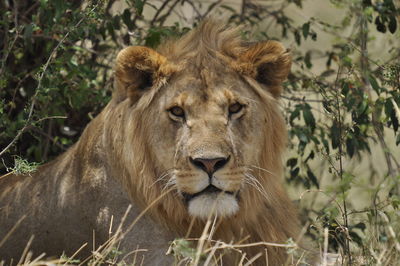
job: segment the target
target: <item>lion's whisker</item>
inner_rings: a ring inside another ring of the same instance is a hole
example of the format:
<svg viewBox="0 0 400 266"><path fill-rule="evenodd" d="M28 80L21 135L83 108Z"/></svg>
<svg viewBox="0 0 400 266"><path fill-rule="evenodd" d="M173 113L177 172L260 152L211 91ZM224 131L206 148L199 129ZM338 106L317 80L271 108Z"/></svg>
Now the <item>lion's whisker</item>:
<svg viewBox="0 0 400 266"><path fill-rule="evenodd" d="M259 186L263 188L263 186L260 182L253 174L246 172L246 174L250 175L250 176L254 182L256 182ZM248 169L250 168L246 169L252 171L252 169Z"/></svg>
<svg viewBox="0 0 400 266"><path fill-rule="evenodd" d="M252 175L249 173L245 173L245 177L248 177L244 180L248 182L245 182L257 189L264 197L268 199L268 195L261 183Z"/></svg>
<svg viewBox="0 0 400 266"><path fill-rule="evenodd" d="M263 185L258 179L259 178L256 178L253 174L249 173L246 173L251 176L253 181L256 182L265 192L265 189Z"/></svg>
<svg viewBox="0 0 400 266"><path fill-rule="evenodd" d="M248 165L251 167L255 168L255 169L264 171L270 174L275 177L277 177L276 174L264 168L254 165ZM251 170L253 169L248 169Z"/></svg>
<svg viewBox="0 0 400 266"><path fill-rule="evenodd" d="M167 190L165 189L170 188L175 187L176 189L176 178L174 174L173 176L171 176L169 180L165 183L162 189L162 191Z"/></svg>
<svg viewBox="0 0 400 266"><path fill-rule="evenodd" d="M252 179L252 177L251 177L246 174L245 175L245 182L250 185L251 185L261 192L261 188L259 187L257 183L255 183Z"/></svg>
<svg viewBox="0 0 400 266"><path fill-rule="evenodd" d="M252 183L248 183L248 185L249 185L257 190L262 196L263 197L267 199L268 199L268 197L265 193Z"/></svg>
<svg viewBox="0 0 400 266"><path fill-rule="evenodd" d="M264 191L263 187L258 184L260 183L257 183L254 179L254 177L248 174L246 174L244 175L248 178L246 180L255 187L261 192Z"/></svg>
<svg viewBox="0 0 400 266"><path fill-rule="evenodd" d="M169 173L175 169L170 169L166 171L162 174L161 175L161 176L156 179L150 187L154 186L154 185L162 180L166 177L170 175L172 173Z"/></svg>
<svg viewBox="0 0 400 266"><path fill-rule="evenodd" d="M256 104L258 104L258 101L255 100L251 98L247 97L243 97L243 99L246 99Z"/></svg>
<svg viewBox="0 0 400 266"><path fill-rule="evenodd" d="M261 190L258 186L251 182L247 180L246 179L245 183L251 186L257 190L263 197L267 198L267 197L266 193Z"/></svg>

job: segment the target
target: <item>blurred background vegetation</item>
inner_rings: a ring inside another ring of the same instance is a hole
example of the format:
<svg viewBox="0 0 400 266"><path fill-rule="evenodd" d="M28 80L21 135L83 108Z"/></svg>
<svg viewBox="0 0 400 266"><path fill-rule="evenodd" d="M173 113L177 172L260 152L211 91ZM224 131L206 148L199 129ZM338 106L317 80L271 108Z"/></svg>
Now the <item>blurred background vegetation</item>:
<svg viewBox="0 0 400 266"><path fill-rule="evenodd" d="M52 159L76 142L88 122L99 113L111 97L113 79L112 74L113 62L119 50L129 45L144 45L152 47L162 44L164 38L182 35L208 16L220 18L229 25L242 25L243 38L254 40L277 39L292 50L294 64L282 98L282 105L289 130L289 150L286 157L286 179L293 198L299 202L301 217L309 238L324 250L324 240L328 240L328 251L342 255L339 264L354 265L396 265L400 259L400 135L399 131L400 109L400 4L394 0L268 0L197 1L193 0L105 0L101 1L57 0L1 0L0 6L0 175L11 171L24 172L34 171L36 166Z"/></svg>

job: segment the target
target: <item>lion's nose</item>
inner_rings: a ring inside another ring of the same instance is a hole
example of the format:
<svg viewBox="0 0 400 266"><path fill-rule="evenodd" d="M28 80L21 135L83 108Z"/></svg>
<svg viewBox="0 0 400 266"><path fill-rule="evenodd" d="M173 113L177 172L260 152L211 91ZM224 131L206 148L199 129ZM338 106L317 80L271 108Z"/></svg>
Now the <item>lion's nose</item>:
<svg viewBox="0 0 400 266"><path fill-rule="evenodd" d="M204 171L210 176L215 172L221 168L229 161L230 157L225 158L221 157L217 158L193 158L189 157L191 163L198 168L202 169Z"/></svg>

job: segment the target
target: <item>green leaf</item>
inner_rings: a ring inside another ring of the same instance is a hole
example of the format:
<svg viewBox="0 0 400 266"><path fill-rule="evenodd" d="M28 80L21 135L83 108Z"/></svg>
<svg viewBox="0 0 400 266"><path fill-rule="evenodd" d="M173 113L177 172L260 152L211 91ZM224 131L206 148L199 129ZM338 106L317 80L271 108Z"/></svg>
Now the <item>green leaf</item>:
<svg viewBox="0 0 400 266"><path fill-rule="evenodd" d="M321 142L320 141L316 136L312 135L311 134L310 139L317 145L319 145Z"/></svg>
<svg viewBox="0 0 400 266"><path fill-rule="evenodd" d="M106 27L110 35L111 35L114 40L116 39L115 32L112 24L109 20L106 24Z"/></svg>
<svg viewBox="0 0 400 266"><path fill-rule="evenodd" d="M65 13L66 8L67 4L67 2L63 0L54 0L54 5L56 8L55 20L58 21Z"/></svg>
<svg viewBox="0 0 400 266"><path fill-rule="evenodd" d="M297 6L300 8L302 8L302 0L293 0L293 1L296 5Z"/></svg>
<svg viewBox="0 0 400 266"><path fill-rule="evenodd" d="M335 121L332 126L330 131L331 135L331 138L332 146L334 149L339 147L340 143L340 129L337 122Z"/></svg>
<svg viewBox="0 0 400 266"><path fill-rule="evenodd" d="M48 0L40 0L41 7L44 8L47 6Z"/></svg>
<svg viewBox="0 0 400 266"><path fill-rule="evenodd" d="M354 231L350 231L349 234L350 237L352 241L356 243L360 246L363 246L363 242L361 237L355 232Z"/></svg>
<svg viewBox="0 0 400 266"><path fill-rule="evenodd" d="M292 178L296 178L298 176L300 169L301 168L297 167L292 170L290 172Z"/></svg>
<svg viewBox="0 0 400 266"><path fill-rule="evenodd" d="M392 102L392 98L387 98L385 104L385 113L386 117L391 117L394 112L394 107Z"/></svg>
<svg viewBox="0 0 400 266"><path fill-rule="evenodd" d="M25 27L23 36L26 44L28 47L30 49L32 45L32 38L33 28L33 24L29 24Z"/></svg>
<svg viewBox="0 0 400 266"><path fill-rule="evenodd" d="M319 183L316 177L310 169L308 169L307 172L307 176L312 183L319 189Z"/></svg>
<svg viewBox="0 0 400 266"><path fill-rule="evenodd" d="M131 18L131 14L128 8L126 9L125 9L122 15L122 17L121 15L123 21L130 31L132 31L134 26L132 21Z"/></svg>
<svg viewBox="0 0 400 266"><path fill-rule="evenodd" d="M291 124L293 123L294 119L298 118L300 114L300 110L299 105L297 105L294 111L291 112L290 117L289 119Z"/></svg>
<svg viewBox="0 0 400 266"><path fill-rule="evenodd" d="M366 227L365 223L361 222L356 224L352 227L357 228L363 231L367 228Z"/></svg>
<svg viewBox="0 0 400 266"><path fill-rule="evenodd" d="M397 24L396 17L394 16L390 16L389 24L388 25L389 31L393 34L395 33L397 28Z"/></svg>
<svg viewBox="0 0 400 266"><path fill-rule="evenodd" d="M330 69L323 71L320 75L321 78L323 78L331 76L334 74L336 74L336 71L332 69Z"/></svg>
<svg viewBox="0 0 400 266"><path fill-rule="evenodd" d="M394 209L398 209L400 206L400 197L396 195L392 195L390 199L393 207Z"/></svg>
<svg viewBox="0 0 400 266"><path fill-rule="evenodd" d="M350 135L346 140L346 145L347 153L349 154L350 158L352 158L354 154L355 149L354 145L354 141Z"/></svg>
<svg viewBox="0 0 400 266"><path fill-rule="evenodd" d="M386 26L382 23L381 18L380 16L377 16L375 20L376 27L379 32L385 33L386 31Z"/></svg>
<svg viewBox="0 0 400 266"><path fill-rule="evenodd" d="M219 7L227 10L228 10L233 13L236 13L236 10L232 7L228 5L222 5Z"/></svg>
<svg viewBox="0 0 400 266"><path fill-rule="evenodd" d="M294 167L297 163L298 159L296 158L291 158L287 161L286 165L291 168L295 168Z"/></svg>
<svg viewBox="0 0 400 266"><path fill-rule="evenodd" d="M151 47L155 47L160 43L161 39L161 33L158 31L153 30L149 30L149 32L145 40L145 45Z"/></svg>
<svg viewBox="0 0 400 266"><path fill-rule="evenodd" d="M304 61L305 63L307 68L310 69L312 67L311 58L311 51L307 51L305 55Z"/></svg>
<svg viewBox="0 0 400 266"><path fill-rule="evenodd" d="M370 83L373 89L379 94L381 90L380 87L377 82L375 78L375 76L374 78L371 74L369 77L369 79Z"/></svg>
<svg viewBox="0 0 400 266"><path fill-rule="evenodd" d="M144 1L140 0L136 0L134 1L134 5L136 12L136 14L140 16L142 15L144 5Z"/></svg>
<svg viewBox="0 0 400 266"><path fill-rule="evenodd" d="M119 30L121 28L120 21L121 17L119 16L115 16L111 21L112 24L114 29L117 30Z"/></svg>
<svg viewBox="0 0 400 266"><path fill-rule="evenodd" d="M399 125L399 120L397 118L395 110L393 110L390 115L391 122L395 133L396 132L397 132Z"/></svg>
<svg viewBox="0 0 400 266"><path fill-rule="evenodd" d="M327 140L324 138L323 140L322 138L322 143L324 147L326 152L329 154L330 152L329 144Z"/></svg>
<svg viewBox="0 0 400 266"><path fill-rule="evenodd" d="M324 212L331 218L329 219L334 219L336 217L340 214L340 212L337 207L333 204L324 209ZM331 225L335 225L335 223L334 223Z"/></svg>
<svg viewBox="0 0 400 266"><path fill-rule="evenodd" d="M327 67L330 67L332 63L332 61L336 55L335 54L334 52L330 52L328 56L328 59L326 63Z"/></svg>
<svg viewBox="0 0 400 266"><path fill-rule="evenodd" d="M357 107L357 112L359 116L363 114L364 114L365 111L367 111L369 104L369 103L368 99L363 99ZM367 95L366 93L365 95Z"/></svg>
<svg viewBox="0 0 400 266"><path fill-rule="evenodd" d="M304 39L308 39L307 38L309 34L310 28L310 22L306 22L308 23L304 23L302 27L302 32Z"/></svg>
<svg viewBox="0 0 400 266"><path fill-rule="evenodd" d="M313 32L311 32L311 39L314 41L318 40L317 39L317 33Z"/></svg>
<svg viewBox="0 0 400 266"><path fill-rule="evenodd" d="M311 151L309 155L307 157L304 162L307 163L311 158L311 160L314 159L315 155L314 151ZM314 136L310 137L313 138L313 137Z"/></svg>
<svg viewBox="0 0 400 266"><path fill-rule="evenodd" d="M305 103L305 108L303 110L303 117L305 122L307 126L311 128L311 132L313 132L315 130L316 124L315 119L312 113L310 105L306 104Z"/></svg>
<svg viewBox="0 0 400 266"><path fill-rule="evenodd" d="M301 36L298 30L297 29L294 33L295 40L298 45L302 44L301 43Z"/></svg>
<svg viewBox="0 0 400 266"><path fill-rule="evenodd" d="M172 243L172 247L174 254L178 256L182 256L188 258L193 258L193 260L196 256L197 251L195 248L191 247L191 243L188 241L184 239L175 239ZM201 254L202 257L205 254Z"/></svg>
<svg viewBox="0 0 400 266"><path fill-rule="evenodd" d="M301 143L308 143L309 141L308 137L307 136L304 132L300 131L297 133L297 135Z"/></svg>
<svg viewBox="0 0 400 266"><path fill-rule="evenodd" d="M350 88L349 83L347 82L345 82L342 87L341 93L345 96L347 96L348 92L349 94Z"/></svg>
<svg viewBox="0 0 400 266"><path fill-rule="evenodd" d="M345 172L339 184L339 188L340 187L342 191L347 191L351 188L351 184L353 181L355 176L349 173Z"/></svg>
<svg viewBox="0 0 400 266"><path fill-rule="evenodd" d="M327 100L324 100L323 102L323 106L326 111L326 112L331 113L332 111L331 104L332 103Z"/></svg>

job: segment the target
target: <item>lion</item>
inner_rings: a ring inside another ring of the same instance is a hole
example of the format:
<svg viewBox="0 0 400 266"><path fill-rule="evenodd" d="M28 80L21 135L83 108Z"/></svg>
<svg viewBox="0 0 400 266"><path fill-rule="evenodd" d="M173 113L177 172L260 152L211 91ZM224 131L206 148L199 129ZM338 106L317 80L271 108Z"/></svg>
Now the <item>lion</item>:
<svg viewBox="0 0 400 266"><path fill-rule="evenodd" d="M229 28L210 18L179 39L168 40L156 50L147 47L133 46L123 49L116 58L113 97L100 114L89 123L77 143L53 161L43 165L33 174L3 176L0 180L0 258L17 261L27 244L33 255L58 256L63 253L70 256L79 250L77 257L83 258L106 242L119 224L124 232L117 249L128 254L133 251L148 250L143 254L144 265L171 265L172 259L164 255L172 240L183 237L194 239L201 237L205 225L210 219L215 222L212 239L229 243L245 243L266 242L283 244L289 239L298 238L299 224L295 208L286 193L281 178L283 174L282 156L286 143L285 123L278 104L283 82L287 77L291 66L291 55L278 41L246 42L241 39L238 28ZM243 250L249 257L262 254L254 263L274 265L283 265L288 257L285 247L252 245ZM228 252L227 261L233 262L237 255Z"/></svg>

